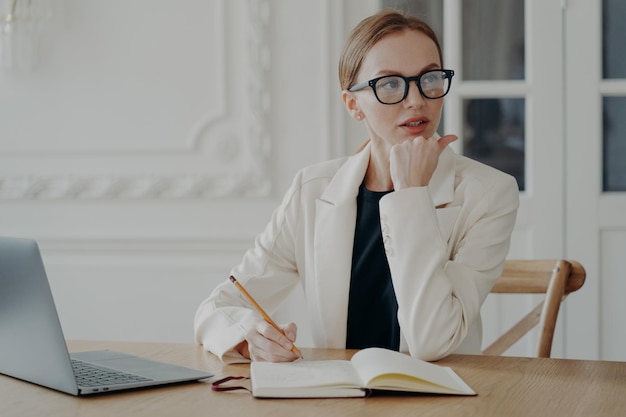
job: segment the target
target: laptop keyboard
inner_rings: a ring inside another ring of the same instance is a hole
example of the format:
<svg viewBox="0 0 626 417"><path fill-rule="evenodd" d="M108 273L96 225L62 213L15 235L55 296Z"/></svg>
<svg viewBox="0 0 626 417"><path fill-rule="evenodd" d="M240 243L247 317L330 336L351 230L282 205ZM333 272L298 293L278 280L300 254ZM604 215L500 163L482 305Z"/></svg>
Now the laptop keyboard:
<svg viewBox="0 0 626 417"><path fill-rule="evenodd" d="M90 387L134 383L138 382L151 381L151 379L123 372L96 366L79 360L72 359L71 361L77 381L79 386Z"/></svg>

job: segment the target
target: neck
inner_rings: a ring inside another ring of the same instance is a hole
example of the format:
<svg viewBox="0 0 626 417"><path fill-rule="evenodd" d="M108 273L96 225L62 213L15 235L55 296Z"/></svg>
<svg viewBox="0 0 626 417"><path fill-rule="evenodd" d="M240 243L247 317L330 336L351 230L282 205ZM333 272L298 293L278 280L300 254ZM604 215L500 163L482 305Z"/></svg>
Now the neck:
<svg viewBox="0 0 626 417"><path fill-rule="evenodd" d="M389 191L394 189L390 172L389 153L389 149L374 141L371 142L371 150L369 164L365 176L365 187L371 191Z"/></svg>

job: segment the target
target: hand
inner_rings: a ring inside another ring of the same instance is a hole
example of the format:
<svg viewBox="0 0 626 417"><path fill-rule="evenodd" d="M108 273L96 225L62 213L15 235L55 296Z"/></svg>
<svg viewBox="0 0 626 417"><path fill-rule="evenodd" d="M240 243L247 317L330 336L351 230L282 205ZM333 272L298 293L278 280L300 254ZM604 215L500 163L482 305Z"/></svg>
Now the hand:
<svg viewBox="0 0 626 417"><path fill-rule="evenodd" d="M293 361L302 358L299 354L295 353L291 350L296 339L297 331L297 327L295 323L289 323L281 327L285 335L282 334L266 321L261 318L252 318L246 325L248 330L245 336L245 341L238 345L236 349L244 356L254 361L285 362Z"/></svg>
<svg viewBox="0 0 626 417"><path fill-rule="evenodd" d="M410 187L419 187L428 185L437 166L439 157L443 150L452 142L459 138L455 135L447 135L438 139L432 138L425 139L424 137L420 136L408 141L392 146L390 153L390 172L395 191Z"/></svg>

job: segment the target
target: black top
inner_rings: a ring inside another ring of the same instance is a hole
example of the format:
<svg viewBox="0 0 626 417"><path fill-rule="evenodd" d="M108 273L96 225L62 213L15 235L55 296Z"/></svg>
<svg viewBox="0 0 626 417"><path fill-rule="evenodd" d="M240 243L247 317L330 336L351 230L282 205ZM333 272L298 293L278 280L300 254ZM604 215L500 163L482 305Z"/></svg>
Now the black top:
<svg viewBox="0 0 626 417"><path fill-rule="evenodd" d="M400 329L397 317L398 305L391 279L390 271L383 244L380 222L379 207L379 200L389 192L371 192L361 185L357 199L357 213L352 262L352 273L350 287L348 310L346 349L360 349L370 347L381 347L395 350L399 350L400 337Z"/></svg>

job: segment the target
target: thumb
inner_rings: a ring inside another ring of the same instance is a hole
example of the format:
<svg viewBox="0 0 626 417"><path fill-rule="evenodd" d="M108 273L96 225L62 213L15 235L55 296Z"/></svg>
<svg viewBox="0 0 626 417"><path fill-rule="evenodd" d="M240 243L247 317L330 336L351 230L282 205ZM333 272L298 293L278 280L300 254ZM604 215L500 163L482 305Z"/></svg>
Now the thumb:
<svg viewBox="0 0 626 417"><path fill-rule="evenodd" d="M296 324L292 322L282 327L286 337L292 342L296 342L295 341L297 337L297 328Z"/></svg>
<svg viewBox="0 0 626 417"><path fill-rule="evenodd" d="M440 149L442 150L450 144L458 139L458 136L454 135L445 135L438 139L438 144L440 145Z"/></svg>

